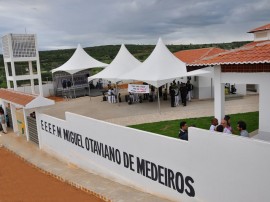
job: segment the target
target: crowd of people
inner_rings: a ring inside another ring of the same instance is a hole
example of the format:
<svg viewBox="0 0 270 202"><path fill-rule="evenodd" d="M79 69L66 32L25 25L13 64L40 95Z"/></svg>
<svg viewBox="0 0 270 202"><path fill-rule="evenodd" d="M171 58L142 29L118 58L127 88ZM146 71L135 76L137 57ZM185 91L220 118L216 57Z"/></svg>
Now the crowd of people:
<svg viewBox="0 0 270 202"><path fill-rule="evenodd" d="M187 100L190 101L193 96L193 86L190 82L190 80L188 80L187 83L179 82L178 80L177 84L174 80L170 85L169 89L169 93L171 98L171 107L174 107L179 106L181 100L182 105L185 106L186 106L187 102Z"/></svg>
<svg viewBox="0 0 270 202"><path fill-rule="evenodd" d="M158 96L159 96L159 98L164 100L168 100L168 94L170 97L171 103L171 107L175 107L180 105L180 101L184 107L185 106L187 105L187 101L191 101L193 97L193 84L191 84L190 79L192 78L188 78L186 83L177 81L177 84L175 80L171 83L169 87L169 91L167 91L167 85L160 86L159 88L154 87L156 86L149 85L149 93L140 94L138 93L129 92L129 94L125 96L125 101L129 104L140 102L140 103L144 101L145 100L149 100L147 101L152 102L156 101ZM117 97L119 96L119 92L117 92L117 89L112 85L110 81L109 82L107 86L107 89L106 96L104 91L103 96L103 101L107 101L110 103L117 103L118 101ZM148 84L144 82L143 85L148 85Z"/></svg>
<svg viewBox="0 0 270 202"><path fill-rule="evenodd" d="M219 132L227 134L234 134L237 132L233 130L230 120L231 120L229 115L226 115L221 121L219 125L218 120L217 118L213 118L211 121L211 125L209 129L211 131ZM178 137L180 139L188 141L188 126L186 121L181 121L180 124L180 128ZM245 122L241 120L237 122L237 130L239 131L239 135L243 137L249 137L249 134L247 130L247 126Z"/></svg>
<svg viewBox="0 0 270 202"><path fill-rule="evenodd" d="M209 130L212 131L222 132L227 134L231 134L235 133L231 125L230 116L226 115L221 121L219 125L217 118L213 118L211 121L211 125ZM245 122L241 120L237 122L237 129L240 133L240 136L247 137L249 137L249 133L247 131L247 127Z"/></svg>

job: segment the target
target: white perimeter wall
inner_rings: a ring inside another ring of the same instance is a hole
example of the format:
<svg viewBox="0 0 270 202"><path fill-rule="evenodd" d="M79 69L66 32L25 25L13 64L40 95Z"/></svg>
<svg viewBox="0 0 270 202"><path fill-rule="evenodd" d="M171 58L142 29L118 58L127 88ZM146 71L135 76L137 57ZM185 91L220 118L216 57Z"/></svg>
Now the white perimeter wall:
<svg viewBox="0 0 270 202"><path fill-rule="evenodd" d="M42 85L43 91L43 95L44 97L48 97L51 96L52 92L54 92L54 88L52 83L47 83L49 84L44 84ZM32 93L31 86L22 86L17 88L18 90L18 91L26 93ZM39 94L39 86L37 85L34 86L35 92L37 94Z"/></svg>
<svg viewBox="0 0 270 202"><path fill-rule="evenodd" d="M270 153L270 145L269 143L242 137L216 133L194 128L189 128L189 141L183 141L108 123L74 114L66 112L66 120L62 120L43 114L37 113L38 130L41 149L51 154L73 163L86 170L94 172L122 183L137 187L142 190L148 192L174 200L179 201L236 202L243 201L247 202L262 201L270 201L270 165L269 161ZM121 161L119 164L101 156L95 152L87 149L85 140L92 139L92 143L107 145L119 151ZM83 146L78 146L64 139L63 134L64 129L72 131L79 134L79 143ZM168 169L170 169L170 175L175 184L180 184L183 176L184 183L177 188L183 189L183 194L174 189L172 184L165 186L165 180L168 176ZM148 177L138 173L137 165L137 160L141 161L145 159L145 171ZM132 166L124 167L124 159L128 159ZM195 196L189 196L192 191L194 188ZM61 136L57 136L57 128L59 129ZM131 158L124 158L126 153ZM158 176L156 180L152 180L155 176ZM155 175L157 171L160 175ZM159 171L155 170L159 167Z"/></svg>

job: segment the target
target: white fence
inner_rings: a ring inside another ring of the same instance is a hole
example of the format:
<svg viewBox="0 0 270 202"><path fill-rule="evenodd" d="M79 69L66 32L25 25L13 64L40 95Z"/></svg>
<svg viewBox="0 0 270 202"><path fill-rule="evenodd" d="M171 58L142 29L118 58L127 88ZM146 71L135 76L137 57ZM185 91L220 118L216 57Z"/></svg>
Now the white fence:
<svg viewBox="0 0 270 202"><path fill-rule="evenodd" d="M75 164L84 169L101 175L124 184L134 186L144 191L173 200L179 201L236 202L243 201L247 202L262 201L270 201L270 194L268 190L270 186L270 165L269 161L270 153L270 144L247 138L216 133L194 128L189 128L189 141L184 141L138 130L116 125L66 112L66 120L62 120L43 114L37 114L39 137L41 149L68 162Z"/></svg>
<svg viewBox="0 0 270 202"><path fill-rule="evenodd" d="M54 92L54 90L53 83L46 83L48 84L44 84L42 85L43 91L43 96L46 97L53 96ZM22 86L18 87L18 91L26 93L32 93L31 86L29 85L25 86ZM35 85L34 88L36 94L39 94L39 86L37 85Z"/></svg>

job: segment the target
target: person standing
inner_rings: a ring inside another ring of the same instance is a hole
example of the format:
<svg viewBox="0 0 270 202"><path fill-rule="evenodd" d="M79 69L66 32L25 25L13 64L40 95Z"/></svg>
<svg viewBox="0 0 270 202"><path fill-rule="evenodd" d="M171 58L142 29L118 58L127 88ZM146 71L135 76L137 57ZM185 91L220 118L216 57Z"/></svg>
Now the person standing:
<svg viewBox="0 0 270 202"><path fill-rule="evenodd" d="M190 80L188 80L186 84L187 88L187 91L188 101L191 101L191 91L193 87L191 83L190 84Z"/></svg>
<svg viewBox="0 0 270 202"><path fill-rule="evenodd" d="M232 134L231 130L229 129L227 120L223 119L221 121L221 126L222 124L224 128L223 132L228 134Z"/></svg>
<svg viewBox="0 0 270 202"><path fill-rule="evenodd" d="M174 89L175 93L175 106L178 106L179 104L179 90L177 86L176 85Z"/></svg>
<svg viewBox="0 0 270 202"><path fill-rule="evenodd" d="M4 113L5 112L1 110L0 113L0 122L2 126L3 132L5 135L7 132L7 126L5 117Z"/></svg>
<svg viewBox="0 0 270 202"><path fill-rule="evenodd" d="M232 134L233 132L233 128L231 126L231 117L229 115L225 115L224 118L225 121L226 119L227 123L227 127L231 132Z"/></svg>
<svg viewBox="0 0 270 202"><path fill-rule="evenodd" d="M181 82L181 90L180 88L181 95L181 99L184 107L185 105L186 107L186 101L187 93L187 89L186 84Z"/></svg>
<svg viewBox="0 0 270 202"><path fill-rule="evenodd" d="M170 87L170 91L171 103L171 107L175 107L175 91L171 85Z"/></svg>
<svg viewBox="0 0 270 202"><path fill-rule="evenodd" d="M112 103L112 90L110 86L108 89L108 102L111 103Z"/></svg>
<svg viewBox="0 0 270 202"><path fill-rule="evenodd" d="M237 129L240 131L240 136L247 137L249 137L249 134L246 129L246 123L243 121L238 121L237 125Z"/></svg>
<svg viewBox="0 0 270 202"><path fill-rule="evenodd" d="M211 125L209 130L211 131L215 131L215 129L218 124L218 120L215 118L214 117L211 121Z"/></svg>
<svg viewBox="0 0 270 202"><path fill-rule="evenodd" d="M180 126L179 137L180 139L188 141L188 126L186 122L185 121L181 121L183 122L180 122Z"/></svg>

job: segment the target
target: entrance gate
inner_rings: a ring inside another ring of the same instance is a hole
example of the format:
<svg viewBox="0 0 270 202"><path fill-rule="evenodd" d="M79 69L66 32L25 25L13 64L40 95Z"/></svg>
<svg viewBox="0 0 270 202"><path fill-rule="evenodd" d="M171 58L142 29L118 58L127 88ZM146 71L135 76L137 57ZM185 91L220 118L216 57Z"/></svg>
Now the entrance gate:
<svg viewBox="0 0 270 202"><path fill-rule="evenodd" d="M10 108L6 108L6 112L8 116L8 123L10 128L13 128L13 122L11 113L11 109Z"/></svg>
<svg viewBox="0 0 270 202"><path fill-rule="evenodd" d="M29 140L33 142L38 145L39 145L39 141L38 137L37 126L36 119L29 116L27 118L28 128L29 136Z"/></svg>

